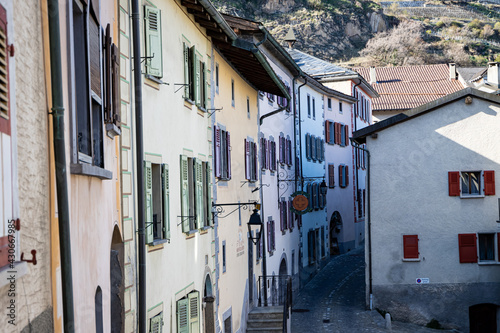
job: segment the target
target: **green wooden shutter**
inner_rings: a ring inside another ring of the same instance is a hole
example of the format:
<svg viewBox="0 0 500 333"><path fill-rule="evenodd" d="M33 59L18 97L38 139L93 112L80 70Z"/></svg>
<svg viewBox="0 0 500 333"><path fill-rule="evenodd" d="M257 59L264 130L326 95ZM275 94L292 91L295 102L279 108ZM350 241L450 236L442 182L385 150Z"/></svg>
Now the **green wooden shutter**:
<svg viewBox="0 0 500 333"><path fill-rule="evenodd" d="M190 89L190 84L189 86L190 81L189 64L189 51L190 53L189 47L185 44L187 43L183 43L184 64L184 85L185 83L184 90L184 96L185 100L190 98L190 93L189 95Z"/></svg>
<svg viewBox="0 0 500 333"><path fill-rule="evenodd" d="M146 231L145 229L146 237L146 243L152 243L154 239L153 230L153 201L152 178L152 166L150 161L144 161L144 172L145 204L145 219Z"/></svg>
<svg viewBox="0 0 500 333"><path fill-rule="evenodd" d="M150 319L150 328L149 332L152 333L161 333L162 331L163 322L162 317L163 317L163 313L161 313L157 315Z"/></svg>
<svg viewBox="0 0 500 333"><path fill-rule="evenodd" d="M193 292L189 294L188 293L189 307L189 332L192 333L199 333L200 329L199 330L200 325L199 320L199 293L197 292Z"/></svg>
<svg viewBox="0 0 500 333"><path fill-rule="evenodd" d="M200 66L198 58L196 51L196 47L192 45L191 49L192 55L191 59L192 63L191 62L192 70L192 81L193 88L192 86L193 96L194 101L199 107L200 103Z"/></svg>
<svg viewBox="0 0 500 333"><path fill-rule="evenodd" d="M162 77L162 53L161 30L161 14L160 10L149 6L145 6L145 28L146 36L145 41L146 57L153 57L151 58L147 58L146 63L146 73L158 77Z"/></svg>
<svg viewBox="0 0 500 333"><path fill-rule="evenodd" d="M211 211L212 205L211 207L212 202L212 198L211 196L212 192L211 171L211 167L209 162L207 162L206 165L206 194L205 192L206 198L206 225L211 227L212 223L212 215Z"/></svg>
<svg viewBox="0 0 500 333"><path fill-rule="evenodd" d="M182 232L190 232L189 197L189 192L188 169L188 159L186 155L181 155L181 162L180 160L181 168L181 208Z"/></svg>
<svg viewBox="0 0 500 333"><path fill-rule="evenodd" d="M202 161L196 158L195 163L195 195L197 223L198 228L201 228L205 226L205 218L203 202L203 174Z"/></svg>
<svg viewBox="0 0 500 333"><path fill-rule="evenodd" d="M177 332L180 333L189 333L188 316L188 299L185 298L178 301L177 302Z"/></svg>
<svg viewBox="0 0 500 333"><path fill-rule="evenodd" d="M170 224L169 193L169 169L167 164L162 164L162 179L163 201L163 226L164 238L170 239Z"/></svg>
<svg viewBox="0 0 500 333"><path fill-rule="evenodd" d="M203 83L202 83L204 91L203 98L204 96L203 106L204 108L208 108L208 98L209 94L208 85L207 69L207 66L204 62L203 67L203 73L204 71L203 78Z"/></svg>

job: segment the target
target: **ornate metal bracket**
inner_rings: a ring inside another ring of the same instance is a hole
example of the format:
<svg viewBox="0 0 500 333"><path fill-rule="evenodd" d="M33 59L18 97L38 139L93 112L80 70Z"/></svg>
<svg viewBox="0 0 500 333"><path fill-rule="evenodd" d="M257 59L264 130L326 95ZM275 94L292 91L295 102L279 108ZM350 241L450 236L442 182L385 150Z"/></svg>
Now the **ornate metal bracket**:
<svg viewBox="0 0 500 333"><path fill-rule="evenodd" d="M218 204L212 203L212 212L215 216L213 217L224 218L230 215L241 208L245 210L248 210L250 206L254 206L255 208L260 209L260 205L261 204L256 201L252 202L240 203L236 203ZM224 216L220 216L221 213L222 215L225 211L224 207L226 206L238 206L238 207L225 215Z"/></svg>
<svg viewBox="0 0 500 333"><path fill-rule="evenodd" d="M216 111L220 111L223 110L223 107L219 108L215 108L207 109L206 108L207 112L212 111L209 115L208 118L210 118Z"/></svg>

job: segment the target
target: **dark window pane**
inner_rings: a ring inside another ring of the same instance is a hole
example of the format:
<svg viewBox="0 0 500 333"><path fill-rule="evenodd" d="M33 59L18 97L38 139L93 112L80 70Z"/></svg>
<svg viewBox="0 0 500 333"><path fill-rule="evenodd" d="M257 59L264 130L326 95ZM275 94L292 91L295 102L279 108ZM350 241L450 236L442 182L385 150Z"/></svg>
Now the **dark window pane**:
<svg viewBox="0 0 500 333"><path fill-rule="evenodd" d="M104 168L103 147L103 122L102 109L101 105L94 101L92 104L92 120L93 150L94 154L93 159L93 164L100 167Z"/></svg>
<svg viewBox="0 0 500 333"><path fill-rule="evenodd" d="M495 260L494 247L494 234L479 234L479 259L482 260Z"/></svg>

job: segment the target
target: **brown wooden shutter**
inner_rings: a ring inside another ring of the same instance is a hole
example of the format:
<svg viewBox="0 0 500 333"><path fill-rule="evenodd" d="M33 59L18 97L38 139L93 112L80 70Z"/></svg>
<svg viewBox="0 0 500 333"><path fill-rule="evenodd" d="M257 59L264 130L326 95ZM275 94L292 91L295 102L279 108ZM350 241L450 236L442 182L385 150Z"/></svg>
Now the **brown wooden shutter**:
<svg viewBox="0 0 500 333"><path fill-rule="evenodd" d="M448 172L449 188L449 196L459 196L460 194L460 174L457 170L453 172Z"/></svg>
<svg viewBox="0 0 500 333"><path fill-rule="evenodd" d="M0 5L0 132L9 135L11 134L10 109L9 86L9 51L7 33L7 14L5 8Z"/></svg>
<svg viewBox="0 0 500 333"><path fill-rule="evenodd" d="M407 259L418 259L419 257L418 242L418 235L405 235L403 236L404 258Z"/></svg>
<svg viewBox="0 0 500 333"><path fill-rule="evenodd" d="M334 164L329 164L328 168L329 174L329 186L330 188L334 188L335 180L334 173L335 175L335 169Z"/></svg>
<svg viewBox="0 0 500 333"><path fill-rule="evenodd" d="M344 166L345 170L345 186L347 187L349 184L349 175L348 166L346 165Z"/></svg>
<svg viewBox="0 0 500 333"><path fill-rule="evenodd" d="M91 83L91 89L102 99L101 88L101 72L100 39L100 29L98 24L94 18L90 17L89 20L89 53L90 61Z"/></svg>
<svg viewBox="0 0 500 333"><path fill-rule="evenodd" d="M458 234L459 242L459 251L460 263L477 263L477 245L476 241L477 237L476 234Z"/></svg>
<svg viewBox="0 0 500 333"><path fill-rule="evenodd" d="M495 180L494 171L485 171L483 172L484 178L484 194L487 195L495 195Z"/></svg>
<svg viewBox="0 0 500 333"><path fill-rule="evenodd" d="M326 120L325 123L325 139L328 144L330 141L330 121Z"/></svg>
<svg viewBox="0 0 500 333"><path fill-rule="evenodd" d="M111 91L112 87L112 74L111 45L112 41L111 34L111 28L110 24L107 24L103 43L104 43L104 97L105 102L104 115L104 120L107 122L112 122L112 95Z"/></svg>

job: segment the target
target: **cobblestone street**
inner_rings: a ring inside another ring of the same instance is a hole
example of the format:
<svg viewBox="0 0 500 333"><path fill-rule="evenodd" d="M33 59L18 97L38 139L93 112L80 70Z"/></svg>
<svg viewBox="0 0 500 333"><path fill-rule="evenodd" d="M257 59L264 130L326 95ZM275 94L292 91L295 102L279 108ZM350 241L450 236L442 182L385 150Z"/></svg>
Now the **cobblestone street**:
<svg viewBox="0 0 500 333"><path fill-rule="evenodd" d="M385 320L376 310L370 311L365 310L364 296L365 288L364 254L362 248L334 257L329 262L302 290L294 301L292 317L292 333L344 332L348 333L367 332L390 332L385 327ZM435 330L411 324L392 321L392 332L412 333L451 332L443 330Z"/></svg>

